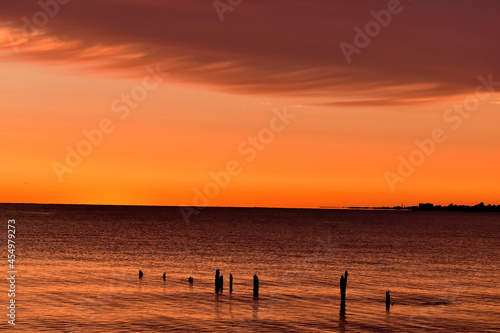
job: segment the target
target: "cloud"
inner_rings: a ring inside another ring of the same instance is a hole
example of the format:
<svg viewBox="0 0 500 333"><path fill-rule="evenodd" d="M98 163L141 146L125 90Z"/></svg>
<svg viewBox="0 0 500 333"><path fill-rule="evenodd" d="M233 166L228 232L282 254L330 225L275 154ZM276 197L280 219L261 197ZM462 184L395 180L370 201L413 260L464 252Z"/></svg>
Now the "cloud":
<svg viewBox="0 0 500 333"><path fill-rule="evenodd" d="M42 9L37 0L5 1L0 4L0 20L3 24L1 50L3 58L26 61L71 62L86 64L98 70L135 71L153 63L159 63L172 74L171 80L209 85L217 89L241 93L287 95L330 99L329 105L391 105L426 102L441 97L469 92L476 87L476 76L492 73L500 78L500 44L495 43L500 24L496 16L500 9L500 2L484 1L479 5L473 1L401 1L402 8L360 54L354 54L349 65L338 45L342 42L353 43L355 25L362 28L373 18L369 12L387 8L387 1L276 0L272 1L245 0L231 12L226 12L224 22L220 21L211 1L107 0L72 1L59 7L58 11L42 28L31 34L29 41L18 45L18 53L13 52L11 39L22 41L23 16L33 23L33 16Z"/></svg>

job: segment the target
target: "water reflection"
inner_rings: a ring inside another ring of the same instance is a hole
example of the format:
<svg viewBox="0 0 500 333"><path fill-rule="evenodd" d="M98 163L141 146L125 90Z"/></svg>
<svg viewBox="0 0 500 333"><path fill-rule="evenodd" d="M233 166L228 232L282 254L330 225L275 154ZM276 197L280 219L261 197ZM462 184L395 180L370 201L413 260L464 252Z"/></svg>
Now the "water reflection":
<svg viewBox="0 0 500 333"><path fill-rule="evenodd" d="M234 319L232 303L232 294L229 294L229 315L231 319Z"/></svg>
<svg viewBox="0 0 500 333"><path fill-rule="evenodd" d="M339 316L339 333L345 333L346 331L347 320L346 319L345 310L342 314L342 311Z"/></svg>
<svg viewBox="0 0 500 333"><path fill-rule="evenodd" d="M254 298L253 302L252 311L252 318L254 321L258 321L259 319L259 302L258 298Z"/></svg>
<svg viewBox="0 0 500 333"><path fill-rule="evenodd" d="M217 293L215 293L215 300L214 298L215 304L215 311L216 317L217 319L221 319L221 307L222 305L221 294Z"/></svg>
<svg viewBox="0 0 500 333"><path fill-rule="evenodd" d="M498 331L499 281L494 259L498 256L498 215L483 217L478 214L468 223L469 216L401 214L392 212L308 211L271 211L235 210L210 215L187 232L181 223L166 219L163 213L141 216L141 221L149 221L147 227L122 212L123 208L107 208L109 216L120 215L102 224L94 209L85 209L75 218L75 208L64 207L55 219L26 221L24 245L26 276L19 281L20 300L28 316L23 318L23 331L62 331L60 323L73 320L83 326L77 332L148 331L213 331L226 332L236 328L241 332L313 331L358 332L367 327L396 332L415 332L445 330L451 332ZM248 282L239 284L231 300L227 293L222 295L224 303L213 304L213 281L205 282L217 263L206 258L220 258L234 252L237 259L220 267L248 277ZM324 214L332 221L350 221L338 234L344 245L328 256L297 262L300 258L311 258L318 237L328 232L327 224L308 220L305 215ZM345 313L335 321L340 302L338 280L330 281L336 267L353 267L349 279L349 323ZM265 280L273 286L272 293L253 301L251 278L255 270L267 270ZM97 232L113 246L113 256L104 256L106 248L89 246L89 238ZM161 270L137 266L137 259L148 263L152 258L170 268L164 285ZM391 285L391 302L396 301L387 315L384 308L384 291ZM164 242L172 236L174 240L189 244L189 248L180 250L170 242ZM230 241L221 241L221 231L231 230ZM141 233L148 242L126 241ZM479 223L488 238L474 234ZM197 277L197 288L188 283L190 274ZM447 289L442 283L451 278L455 283ZM134 216L140 216L144 208L134 208ZM189 249L192 260L182 260ZM254 221L262 221L263 228L256 228ZM137 275L139 268L144 269L142 280ZM116 271L116 286L110 277ZM47 238L55 245L47 248ZM295 273L287 279L283 272ZM67 209L72 215L64 219ZM74 237L68 240L68 229ZM220 320L214 323L218 311ZM0 331L6 327L0 322Z"/></svg>

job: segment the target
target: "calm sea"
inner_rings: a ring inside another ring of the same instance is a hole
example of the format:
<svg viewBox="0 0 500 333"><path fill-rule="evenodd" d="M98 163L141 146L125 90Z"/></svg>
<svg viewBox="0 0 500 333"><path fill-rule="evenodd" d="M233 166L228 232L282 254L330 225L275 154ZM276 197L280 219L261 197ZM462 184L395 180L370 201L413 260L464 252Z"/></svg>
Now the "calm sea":
<svg viewBox="0 0 500 333"><path fill-rule="evenodd" d="M0 205L5 273L7 269L7 219L16 219L16 331L25 332L404 332L500 332L500 213L484 213L269 209L205 208L187 224L177 208L156 207L31 205ZM14 330L7 322L8 283L4 280L0 297L2 310L0 330ZM339 316L340 302L339 279L346 269L349 273L347 284L346 317ZM218 267L224 277L224 293L214 294L214 274ZM254 300L252 293L252 277L255 273L260 279L260 297ZM393 304L389 312L385 308L385 290L390 290ZM229 273L234 277L233 294L229 293ZM138 278L139 268L145 273L143 279ZM192 285L187 282L190 275L195 279ZM161 278L166 271L166 282Z"/></svg>

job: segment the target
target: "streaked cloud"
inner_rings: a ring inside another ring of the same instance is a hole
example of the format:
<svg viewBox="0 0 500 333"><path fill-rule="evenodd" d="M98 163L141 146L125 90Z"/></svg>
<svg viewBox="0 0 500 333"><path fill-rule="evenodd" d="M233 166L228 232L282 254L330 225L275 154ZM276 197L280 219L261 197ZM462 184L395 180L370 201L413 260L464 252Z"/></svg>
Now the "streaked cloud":
<svg viewBox="0 0 500 333"><path fill-rule="evenodd" d="M372 18L369 11L387 8L387 1L335 1L319 0L312 2L304 0L245 1L221 22L210 1L192 0L188 2L180 0L169 1L107 0L69 1L40 29L33 30L28 42L18 44L19 53L13 52L12 39L22 41L23 16L30 21L41 8L37 0L1 2L0 9L2 57L18 61L37 61L79 63L92 66L96 71L129 69L131 74L149 64L158 63L172 74L172 80L213 86L217 90L251 94L304 96L325 98L325 105L402 105L428 102L441 97L464 93L474 88L477 75L492 73L500 78L500 45L495 42L500 25L497 15L500 10L500 3L493 1L400 1L405 10L393 18L391 22L351 64L347 63L339 47L340 42L352 42L355 26L362 26Z"/></svg>

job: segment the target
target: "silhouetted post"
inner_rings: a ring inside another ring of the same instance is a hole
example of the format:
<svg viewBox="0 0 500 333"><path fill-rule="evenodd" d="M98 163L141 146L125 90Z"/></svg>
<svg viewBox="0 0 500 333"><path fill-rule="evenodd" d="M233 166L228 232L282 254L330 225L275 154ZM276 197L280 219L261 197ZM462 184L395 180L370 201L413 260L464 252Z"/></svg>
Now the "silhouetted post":
<svg viewBox="0 0 500 333"><path fill-rule="evenodd" d="M229 292L232 293L233 287L233 277L231 273L230 276L230 281Z"/></svg>
<svg viewBox="0 0 500 333"><path fill-rule="evenodd" d="M386 291L386 311L389 311L390 309L390 291Z"/></svg>
<svg viewBox="0 0 500 333"><path fill-rule="evenodd" d="M188 279L189 282L192 286L193 282L193 277L190 276Z"/></svg>
<svg viewBox="0 0 500 333"><path fill-rule="evenodd" d="M349 272L345 271L345 276L343 275L341 276L340 281L341 299L341 314L343 314L345 313L346 305L346 293L347 279L348 273Z"/></svg>
<svg viewBox="0 0 500 333"><path fill-rule="evenodd" d="M164 272L163 275L163 279L165 282L166 278L166 272Z"/></svg>
<svg viewBox="0 0 500 333"><path fill-rule="evenodd" d="M220 287L219 287L220 271L219 269L216 270L215 279L215 292L218 293L219 293Z"/></svg>
<svg viewBox="0 0 500 333"><path fill-rule="evenodd" d="M222 294L223 290L223 275L221 275L219 281L219 285L220 291Z"/></svg>
<svg viewBox="0 0 500 333"><path fill-rule="evenodd" d="M254 275L253 278L253 295L254 297L258 297L259 295L259 280L257 275Z"/></svg>
<svg viewBox="0 0 500 333"><path fill-rule="evenodd" d="M142 278L144 274L143 274L142 270L139 270L139 278Z"/></svg>

